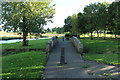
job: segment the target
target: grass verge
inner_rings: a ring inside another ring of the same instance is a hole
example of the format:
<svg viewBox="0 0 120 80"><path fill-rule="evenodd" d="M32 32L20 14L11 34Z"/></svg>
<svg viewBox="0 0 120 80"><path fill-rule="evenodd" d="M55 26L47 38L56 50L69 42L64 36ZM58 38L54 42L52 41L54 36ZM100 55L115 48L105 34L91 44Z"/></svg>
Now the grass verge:
<svg viewBox="0 0 120 80"><path fill-rule="evenodd" d="M119 54L100 54L88 53L89 54L85 54L84 57L86 59L95 61L100 62L106 63L109 64L120 65L120 63L118 59L119 59L118 56L120 56Z"/></svg>
<svg viewBox="0 0 120 80"><path fill-rule="evenodd" d="M80 39L80 40L83 44L85 49L91 53L101 53L99 54L106 53L116 53L118 51L118 47L120 47L120 44L118 44L118 41L114 40L94 40L84 39Z"/></svg>
<svg viewBox="0 0 120 80"><path fill-rule="evenodd" d="M84 47L84 52L87 52L84 56L85 59L91 60L99 62L101 62L109 64L120 65L119 59L118 56L120 56L118 48L120 47L120 44L118 44L117 40L114 39L110 40L93 40L85 39L81 39L79 40L83 43Z"/></svg>
<svg viewBox="0 0 120 80"><path fill-rule="evenodd" d="M51 39L42 39L38 40L33 40L29 41L29 46L22 46L22 42L10 43L1 44L2 46L2 50L9 49L45 49L46 43L46 42L50 40Z"/></svg>
<svg viewBox="0 0 120 80"><path fill-rule="evenodd" d="M37 52L26 52L12 55L4 56L3 55L2 62L2 70L3 70L1 75L2 75L3 78L11 78L9 79L14 78L20 78L24 79L25 77L25 79L32 78L39 78L42 73L43 73L43 69L46 62L46 54L45 56L44 52L40 52L41 51Z"/></svg>

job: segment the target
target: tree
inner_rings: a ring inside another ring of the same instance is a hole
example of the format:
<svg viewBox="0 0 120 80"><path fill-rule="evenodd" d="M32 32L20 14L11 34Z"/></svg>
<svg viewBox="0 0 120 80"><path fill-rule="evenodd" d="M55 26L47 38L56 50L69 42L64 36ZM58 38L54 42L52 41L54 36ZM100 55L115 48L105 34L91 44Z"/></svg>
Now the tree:
<svg viewBox="0 0 120 80"><path fill-rule="evenodd" d="M102 4L101 2L99 11L100 15L99 13L100 21L99 19L100 23L99 21L100 24L98 25L100 25L102 30L104 30L104 39L106 39L106 32L108 29L109 24L108 26L109 23L108 22L109 19L108 8L110 4L105 2L103 3Z"/></svg>
<svg viewBox="0 0 120 80"><path fill-rule="evenodd" d="M50 21L51 23L51 17L52 19L55 12L54 5L53 6L49 6L50 4L50 2L5 2L3 3L2 4L2 18L1 20L4 25L2 28L3 28L3 30L11 31L15 31L19 29L20 30L23 32L23 46L27 46L26 38L28 33L30 32L34 32L38 31L37 32L41 31L42 27L48 23L46 22L49 22Z"/></svg>
<svg viewBox="0 0 120 80"><path fill-rule="evenodd" d="M64 26L64 32L71 32L72 27L71 24L71 16L68 16L64 21L65 25Z"/></svg>
<svg viewBox="0 0 120 80"><path fill-rule="evenodd" d="M84 38L85 37L85 33L89 32L88 31L86 27L87 25L87 21L86 23L87 19L86 21L87 18L85 14L80 12L78 14L78 27L77 25L78 29L78 33L80 34L84 34Z"/></svg>
<svg viewBox="0 0 120 80"><path fill-rule="evenodd" d="M56 28L52 28L52 32L55 32L59 34L64 33L64 27L54 27Z"/></svg>
<svg viewBox="0 0 120 80"><path fill-rule="evenodd" d="M84 13L87 17L86 23L87 21L87 28L91 34L91 41L93 39L92 36L93 31L97 31L97 34L99 30L104 30L104 39L106 39L106 31L108 28L108 11L109 3L107 3L103 2L105 3L99 3L95 4L97 3L87 5L84 9ZM99 38L99 33L98 36Z"/></svg>
<svg viewBox="0 0 120 80"><path fill-rule="evenodd" d="M116 34L117 35L118 34L119 36L120 30L120 26L119 28L120 24L120 2L114 2L109 6L108 11L110 19L109 18L109 23L110 27L109 25L109 30L113 32L115 34L115 38L117 38Z"/></svg>
<svg viewBox="0 0 120 80"><path fill-rule="evenodd" d="M47 33L51 32L51 31L48 27L46 30Z"/></svg>
<svg viewBox="0 0 120 80"><path fill-rule="evenodd" d="M89 4L88 6L84 7L84 14L86 15L86 19L87 25L86 24L87 31L88 29L91 34L91 40L93 40L93 36L92 38L93 35L92 34L95 29L94 16L94 10L95 12L94 4Z"/></svg>
<svg viewBox="0 0 120 80"><path fill-rule="evenodd" d="M78 15L77 14L73 14L71 17L71 21L70 25L72 28L71 29L71 33L75 35L79 35L78 29L79 31L78 26Z"/></svg>

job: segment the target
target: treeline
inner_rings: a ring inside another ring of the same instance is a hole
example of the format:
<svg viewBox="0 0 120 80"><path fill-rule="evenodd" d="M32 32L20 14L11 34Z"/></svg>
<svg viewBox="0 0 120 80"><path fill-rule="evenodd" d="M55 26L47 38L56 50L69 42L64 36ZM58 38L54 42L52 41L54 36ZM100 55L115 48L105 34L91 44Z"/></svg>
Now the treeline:
<svg viewBox="0 0 120 80"><path fill-rule="evenodd" d="M120 1L118 2L114 2L111 4L104 2L102 3L98 3L90 4L84 7L84 9L83 13L79 12L78 14L73 14L72 16L68 16L64 21L65 24L63 28L64 30L64 32L69 32L74 35L79 35L88 33L92 34L89 36L91 36L91 40L93 39L93 35L92 37L93 32L97 32L97 36L99 37L99 32L101 32L101 30L104 34L104 39L106 39L106 32L108 31L114 34L115 34L115 38L117 38L117 36L120 32Z"/></svg>
<svg viewBox="0 0 120 80"><path fill-rule="evenodd" d="M63 27L55 27L51 29L49 28L45 29L44 32L45 33L52 33L50 32L55 33L61 34L65 32L64 31Z"/></svg>

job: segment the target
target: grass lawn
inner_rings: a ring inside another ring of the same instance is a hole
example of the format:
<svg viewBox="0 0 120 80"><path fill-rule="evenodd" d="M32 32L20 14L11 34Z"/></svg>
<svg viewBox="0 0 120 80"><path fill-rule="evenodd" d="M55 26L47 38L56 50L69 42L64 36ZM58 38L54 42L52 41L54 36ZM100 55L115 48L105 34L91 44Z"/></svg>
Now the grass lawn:
<svg viewBox="0 0 120 80"><path fill-rule="evenodd" d="M86 59L95 61L99 62L103 62L109 64L111 64L120 65L120 62L118 62L119 57L118 59L118 54L101 54L89 53L90 54L85 54L84 57ZM120 55L119 54L119 56L120 56Z"/></svg>
<svg viewBox="0 0 120 80"><path fill-rule="evenodd" d="M118 46L118 41L114 40L108 40L110 39L106 40L96 40L84 39L80 39L80 40L83 44L85 48L86 49L91 53L102 53L100 54L105 53L116 53L118 51L118 47L120 47L120 43Z"/></svg>
<svg viewBox="0 0 120 80"><path fill-rule="evenodd" d="M42 40L33 40L29 41L29 45L31 46L22 46L22 42L10 43L8 43L2 44L2 50L7 49L45 49L46 45L46 43L51 39L42 39L44 40L40 39Z"/></svg>
<svg viewBox="0 0 120 80"><path fill-rule="evenodd" d="M120 44L117 43L119 42L114 39L110 40L112 39L104 40L99 40L95 39L97 40L84 39L80 39L80 40L83 44L84 46L84 50L88 52L88 53L85 54L84 57L86 59L95 61L102 62L109 64L111 64L120 65L120 62L118 62L118 58L119 60L118 56L120 56L120 55L116 54L119 53L118 48L119 46L120 48Z"/></svg>
<svg viewBox="0 0 120 80"><path fill-rule="evenodd" d="M36 51L38 52L26 52L12 55L4 56L3 55L2 62L2 71L3 69L1 76L2 74L3 78L39 78L40 76L43 72L42 70L43 70L45 62L46 62L46 54L45 56L44 52Z"/></svg>

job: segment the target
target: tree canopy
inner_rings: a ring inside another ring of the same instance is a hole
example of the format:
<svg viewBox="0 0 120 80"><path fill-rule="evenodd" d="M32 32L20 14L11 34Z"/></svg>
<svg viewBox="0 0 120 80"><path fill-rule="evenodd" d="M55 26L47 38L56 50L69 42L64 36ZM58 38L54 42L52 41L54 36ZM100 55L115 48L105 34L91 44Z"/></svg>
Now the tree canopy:
<svg viewBox="0 0 120 80"><path fill-rule="evenodd" d="M110 31L114 33L115 35L116 36L119 32L120 34L120 28L119 30L120 22L120 2L114 2L111 4L104 2L102 3L92 3L88 5L85 6L82 14L80 11L78 14L75 14L71 16L68 16L65 20L65 24L63 28L66 29L63 31L67 32L71 32L70 33L78 35L78 34L81 35L79 34L91 33L91 39L93 39L92 36L92 34L95 30L97 33L99 38L99 32L103 31L104 35L104 39L106 39L106 31Z"/></svg>
<svg viewBox="0 0 120 80"><path fill-rule="evenodd" d="M2 5L2 17L1 21L3 25L4 24L2 28L4 29L2 30L9 31L14 31L21 30L23 33L23 46L24 46L28 45L26 43L26 37L29 32L40 33L42 28L43 28L44 25L47 25L47 22L51 22L51 20L53 17L55 13L55 11L54 6L56 5L54 5L50 6L50 2L3 2Z"/></svg>

